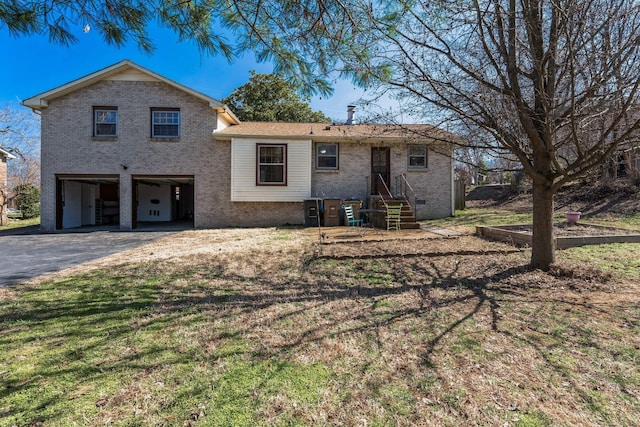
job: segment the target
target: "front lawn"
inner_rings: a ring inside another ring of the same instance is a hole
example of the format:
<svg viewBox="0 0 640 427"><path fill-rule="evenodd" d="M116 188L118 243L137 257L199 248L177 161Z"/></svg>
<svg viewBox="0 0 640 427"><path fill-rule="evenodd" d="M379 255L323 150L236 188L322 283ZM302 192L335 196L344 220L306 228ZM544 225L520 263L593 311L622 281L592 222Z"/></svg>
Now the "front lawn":
<svg viewBox="0 0 640 427"><path fill-rule="evenodd" d="M589 258L560 265L548 273L527 268L529 253L469 236L435 241L383 242L369 243L371 252L352 251L355 257L318 256L308 230L190 230L146 246L34 282L0 290L0 416L4 425L184 425L203 426L310 425L386 426L433 425L568 426L637 425L640 420L640 283L613 272L603 272Z"/></svg>
<svg viewBox="0 0 640 427"><path fill-rule="evenodd" d="M40 224L40 217L28 219L14 218L9 217L5 225L0 225L0 231L5 230L31 226Z"/></svg>

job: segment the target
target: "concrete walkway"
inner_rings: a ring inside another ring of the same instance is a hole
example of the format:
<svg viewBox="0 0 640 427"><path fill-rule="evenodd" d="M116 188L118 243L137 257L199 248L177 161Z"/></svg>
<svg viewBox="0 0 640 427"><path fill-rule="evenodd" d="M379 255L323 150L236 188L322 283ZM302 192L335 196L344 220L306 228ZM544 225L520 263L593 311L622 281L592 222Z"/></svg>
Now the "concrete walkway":
<svg viewBox="0 0 640 427"><path fill-rule="evenodd" d="M462 235L462 233L458 231L427 224L421 224L420 228L425 231L436 234L440 236L449 237L458 237Z"/></svg>

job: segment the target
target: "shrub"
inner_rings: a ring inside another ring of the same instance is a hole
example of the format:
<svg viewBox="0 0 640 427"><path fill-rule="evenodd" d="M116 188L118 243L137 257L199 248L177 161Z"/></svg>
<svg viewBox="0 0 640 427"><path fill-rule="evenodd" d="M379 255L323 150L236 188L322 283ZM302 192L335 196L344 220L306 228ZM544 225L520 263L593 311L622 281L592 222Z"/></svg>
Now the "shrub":
<svg viewBox="0 0 640 427"><path fill-rule="evenodd" d="M17 207L22 213L23 219L29 219L37 217L40 213L40 189L32 184L21 184L14 189Z"/></svg>

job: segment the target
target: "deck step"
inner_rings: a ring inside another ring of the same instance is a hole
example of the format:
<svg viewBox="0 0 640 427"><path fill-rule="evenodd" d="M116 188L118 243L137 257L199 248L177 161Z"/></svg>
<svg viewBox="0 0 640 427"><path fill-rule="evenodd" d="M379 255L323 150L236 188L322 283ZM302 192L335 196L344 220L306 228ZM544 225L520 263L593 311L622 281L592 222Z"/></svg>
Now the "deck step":
<svg viewBox="0 0 640 427"><path fill-rule="evenodd" d="M384 200L379 199L372 200L372 204L377 209L384 209L385 202L388 205L396 205L401 203L403 204L401 216L400 229L416 229L420 228L420 224L417 221L414 213L410 206L404 198L392 198L385 197ZM374 222L377 227L385 227L384 216L378 216Z"/></svg>
<svg viewBox="0 0 640 427"><path fill-rule="evenodd" d="M401 222L400 227L402 229L418 229L420 228L420 224L416 222Z"/></svg>

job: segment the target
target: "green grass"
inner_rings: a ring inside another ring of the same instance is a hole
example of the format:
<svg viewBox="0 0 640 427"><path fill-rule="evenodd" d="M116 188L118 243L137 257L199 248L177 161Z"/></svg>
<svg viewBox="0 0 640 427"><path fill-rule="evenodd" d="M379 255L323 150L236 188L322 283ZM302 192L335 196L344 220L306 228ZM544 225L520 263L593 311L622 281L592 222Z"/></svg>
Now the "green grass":
<svg viewBox="0 0 640 427"><path fill-rule="evenodd" d="M12 229L30 226L35 225L40 225L40 216L30 219L15 219L9 218L5 225L0 226L0 231L3 230Z"/></svg>
<svg viewBox="0 0 640 427"><path fill-rule="evenodd" d="M536 412L531 413L527 413L517 417L513 420L516 427L545 427L553 425L544 414L540 414Z"/></svg>
<svg viewBox="0 0 640 427"><path fill-rule="evenodd" d="M272 230L271 245L250 245L254 230L236 230L237 238L248 240L236 253L217 254L208 242L201 253L177 259L114 262L113 266L0 289L0 424L5 425L225 426L392 425L473 425L562 426L635 425L640 411L640 360L637 349L640 321L637 281L618 282L620 271L604 283L597 275L587 281L526 269L520 253L470 255L462 240L447 240L450 251L461 255L342 259L312 258L306 230ZM210 236L209 231L191 231L178 237L175 244L193 248L200 234ZM594 269L597 261L587 259L575 261ZM398 241L377 243L393 250ZM405 244L429 245L428 241Z"/></svg>
<svg viewBox="0 0 640 427"><path fill-rule="evenodd" d="M640 279L640 257L638 253L640 245L636 244L615 243L615 244L581 246L558 252L558 260L579 263L586 263L604 271L611 272L630 279ZM456 226L466 228L469 233L474 232L476 226L488 226L518 224L530 224L532 220L532 214L515 213L507 210L491 208L472 208L456 211L456 216L442 219L428 221L429 224L444 226ZM640 212L625 217L605 215L590 217L583 217L582 222L634 229L640 230ZM560 222L566 219L564 214L559 213L554 216L554 221Z"/></svg>
<svg viewBox="0 0 640 427"><path fill-rule="evenodd" d="M0 413L10 425L28 425L39 422L49 425L67 425L88 420L90 424L101 424L105 413L117 425L181 425L195 417L205 419L208 425L250 426L258 423L264 401L280 396L285 401L301 408L318 403L320 390L325 386L330 372L321 364L276 360L260 360L247 355L251 346L247 338L230 331L211 328L211 321L196 305L179 303L189 294L176 292L163 296L162 285L179 278L144 273L145 265L119 274L102 271L51 282L19 292L19 299L6 301L0 306L0 318L2 322L0 366L4 380L0 390ZM204 349L199 336L201 329L216 337L214 347ZM286 414L287 424L296 422L296 414ZM176 300L180 306L171 307Z"/></svg>
<svg viewBox="0 0 640 427"><path fill-rule="evenodd" d="M602 245L591 245L573 248L557 252L559 261L568 261L576 264L591 265L598 269L626 278L640 280L640 244L636 243L614 243Z"/></svg>
<svg viewBox="0 0 640 427"><path fill-rule="evenodd" d="M492 226L499 225L530 224L532 221L532 213L521 213L503 209L495 208L470 208L463 210L457 210L454 217L450 217L428 221L429 224L445 226L460 226L472 228L476 226ZM583 215L580 221L585 222L625 228L640 229L640 213L633 213L627 216L615 216L604 214L589 216L591 215ZM562 212L557 212L554 216L554 222L560 222L565 221L567 216Z"/></svg>
<svg viewBox="0 0 640 427"><path fill-rule="evenodd" d="M444 226L450 225L471 227L480 226L506 225L515 224L526 224L532 222L532 213L516 213L508 210L493 208L468 208L464 210L457 210L454 217L449 217L433 220L428 220L429 224Z"/></svg>
<svg viewBox="0 0 640 427"><path fill-rule="evenodd" d="M625 216L603 214L594 216L585 216L583 219L584 222L589 222L589 223L605 225L615 227L629 228L634 229L640 230L640 212L636 212Z"/></svg>

